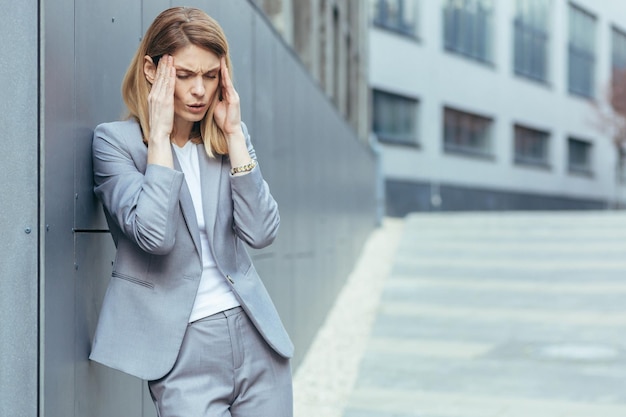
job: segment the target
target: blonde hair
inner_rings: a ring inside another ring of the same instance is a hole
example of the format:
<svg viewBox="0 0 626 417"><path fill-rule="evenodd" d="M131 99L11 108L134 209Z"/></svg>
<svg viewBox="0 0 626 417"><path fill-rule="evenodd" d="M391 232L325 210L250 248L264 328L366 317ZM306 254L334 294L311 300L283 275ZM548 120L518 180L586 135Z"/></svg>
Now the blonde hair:
<svg viewBox="0 0 626 417"><path fill-rule="evenodd" d="M148 96L151 86L144 74L144 59L146 55L152 58L156 66L159 59L166 54L174 54L178 49L190 45L194 45L208 50L214 53L219 57L225 57L227 67L232 79L232 69L227 41L224 32L217 22L204 12L196 8L180 7L174 7L166 10L159 14L148 29L140 44L126 73L122 85L122 96L127 107L129 118L135 118L140 124L144 140L146 144L150 134L148 103ZM207 153L211 157L217 155L227 155L228 149L225 134L217 125L213 117L214 110L219 100L220 92L219 87L210 103L205 117L194 125L191 136L192 140L197 143L203 142Z"/></svg>

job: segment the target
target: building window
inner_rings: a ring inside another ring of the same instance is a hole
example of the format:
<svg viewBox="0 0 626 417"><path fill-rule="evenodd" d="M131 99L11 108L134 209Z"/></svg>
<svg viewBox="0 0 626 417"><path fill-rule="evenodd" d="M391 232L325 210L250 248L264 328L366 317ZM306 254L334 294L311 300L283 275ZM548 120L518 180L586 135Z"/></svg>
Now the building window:
<svg viewBox="0 0 626 417"><path fill-rule="evenodd" d="M377 90L373 90L373 130L380 141L390 143L410 145L414 146L418 144L417 125L418 100L408 97L394 94Z"/></svg>
<svg viewBox="0 0 626 417"><path fill-rule="evenodd" d="M592 174L592 143L588 141L575 138L568 138L568 169L570 173L577 173L589 175Z"/></svg>
<svg viewBox="0 0 626 417"><path fill-rule="evenodd" d="M444 37L444 43L446 50L452 51L482 62L492 63L493 9L493 0L445 0L444 5L443 17Z"/></svg>
<svg viewBox="0 0 626 417"><path fill-rule="evenodd" d="M515 146L514 159L515 163L525 165L541 166L545 167L549 166L549 132L538 130L518 125L514 125L514 140Z"/></svg>
<svg viewBox="0 0 626 417"><path fill-rule="evenodd" d="M491 137L491 133L492 119L478 115L472 114L449 108L444 108L444 151L454 153L460 153L479 156L492 156Z"/></svg>
<svg viewBox="0 0 626 417"><path fill-rule="evenodd" d="M626 70L626 33L614 27L612 29L612 69L614 74L619 71L623 71Z"/></svg>
<svg viewBox="0 0 626 417"><path fill-rule="evenodd" d="M543 82L548 81L548 75L549 19L549 0L517 0L516 15L514 22L514 70L516 74L532 79Z"/></svg>
<svg viewBox="0 0 626 417"><path fill-rule="evenodd" d="M592 98L594 94L595 62L595 41L596 21L595 17L574 5L570 3L569 12L569 56L568 81L569 91L574 94L580 95L588 98Z"/></svg>
<svg viewBox="0 0 626 417"><path fill-rule="evenodd" d="M374 8L373 13L374 18L373 21L375 25L390 30L414 37L417 36L417 27L418 5L417 0L373 0L372 4Z"/></svg>

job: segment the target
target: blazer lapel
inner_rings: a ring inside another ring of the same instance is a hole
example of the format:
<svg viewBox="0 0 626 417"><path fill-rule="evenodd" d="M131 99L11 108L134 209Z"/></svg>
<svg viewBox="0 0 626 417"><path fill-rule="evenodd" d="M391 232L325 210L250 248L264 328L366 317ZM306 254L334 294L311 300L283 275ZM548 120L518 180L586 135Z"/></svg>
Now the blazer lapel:
<svg viewBox="0 0 626 417"><path fill-rule="evenodd" d="M179 199L182 213L200 258L202 257L200 234L192 198L186 182L184 180L180 193ZM176 152L172 148L172 152L175 169L182 172L182 169L176 155Z"/></svg>
<svg viewBox="0 0 626 417"><path fill-rule="evenodd" d="M215 225L218 220L218 203L219 189L221 181L223 156L218 156L214 158L210 158L201 146L198 153L201 179L202 183L202 192L203 210L209 241L213 243Z"/></svg>

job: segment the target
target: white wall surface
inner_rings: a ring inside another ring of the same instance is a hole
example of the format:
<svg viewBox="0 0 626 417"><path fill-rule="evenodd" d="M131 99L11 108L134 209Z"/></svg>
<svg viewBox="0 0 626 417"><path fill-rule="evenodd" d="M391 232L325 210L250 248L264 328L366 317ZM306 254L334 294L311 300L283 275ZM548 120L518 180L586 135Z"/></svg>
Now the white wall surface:
<svg viewBox="0 0 626 417"><path fill-rule="evenodd" d="M616 192L614 168L616 158L610 138L604 136L595 125L597 117L589 101L567 93L568 0L553 0L550 21L549 81L545 85L513 74L513 36L514 0L495 0L494 18L493 65L487 65L444 50L443 42L443 24L442 11L444 0L421 0L417 40L372 26L370 32L370 87L418 98L420 102L418 119L420 147L416 148L383 144L383 172L387 178L418 181L429 181L463 186L577 198L612 200ZM494 118L492 141L494 158L490 159L443 153L443 111L444 105ZM601 96L609 80L611 59L611 26L615 25L626 30L626 2L609 0L578 0L576 4L596 16L596 95ZM549 169L514 164L514 123L550 132L549 153ZM567 168L567 139L571 135L593 142L592 176L570 174Z"/></svg>

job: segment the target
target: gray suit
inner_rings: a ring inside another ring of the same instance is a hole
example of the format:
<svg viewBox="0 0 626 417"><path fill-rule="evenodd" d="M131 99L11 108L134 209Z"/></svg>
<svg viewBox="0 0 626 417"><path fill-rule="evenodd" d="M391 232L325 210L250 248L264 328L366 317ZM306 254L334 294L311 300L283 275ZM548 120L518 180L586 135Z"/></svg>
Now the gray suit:
<svg viewBox="0 0 626 417"><path fill-rule="evenodd" d="M176 170L156 165L147 165L147 146L143 143L139 125L133 120L98 125L94 133L93 150L95 193L102 202L117 252L112 275L101 310L90 359L146 380L162 378L174 365L187 327L202 272L200 238L192 200L175 157ZM246 251L244 243L256 248L266 247L274 240L279 224L278 208L257 166L247 175L232 177L227 157L208 158L204 152L199 152L201 174L203 182L203 209L207 225L215 224L207 230L217 265L250 319L265 340L279 355L289 359L293 354L293 347L274 306ZM245 125L242 126L251 156L255 156Z"/></svg>

